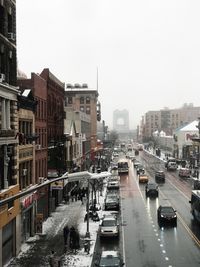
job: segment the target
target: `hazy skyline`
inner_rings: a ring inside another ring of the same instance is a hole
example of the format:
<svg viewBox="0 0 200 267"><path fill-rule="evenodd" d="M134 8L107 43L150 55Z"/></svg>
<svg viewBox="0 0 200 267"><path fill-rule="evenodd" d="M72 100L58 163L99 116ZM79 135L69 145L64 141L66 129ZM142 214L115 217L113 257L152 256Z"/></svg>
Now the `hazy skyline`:
<svg viewBox="0 0 200 267"><path fill-rule="evenodd" d="M167 1L153 0L136 0L60 0L56 1L48 0L17 0L17 43L18 67L30 77L31 72L41 73L44 68L49 68L51 72L63 82L68 83L87 83L90 88L97 89L97 66L99 81L99 99L101 103L102 118L111 129L113 125L113 111L127 109L129 113L130 128L136 127L144 113L150 110L158 110L165 107L174 108L179 108L185 103L192 103L199 107L199 100L197 96L200 86L200 39L199 32L200 18L199 14L200 4L199 0L171 0Z"/></svg>

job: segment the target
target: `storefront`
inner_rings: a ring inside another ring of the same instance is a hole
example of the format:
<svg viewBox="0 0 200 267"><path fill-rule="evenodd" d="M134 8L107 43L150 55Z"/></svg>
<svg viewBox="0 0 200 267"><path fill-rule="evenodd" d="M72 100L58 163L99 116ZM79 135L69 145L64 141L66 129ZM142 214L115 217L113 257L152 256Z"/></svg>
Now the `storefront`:
<svg viewBox="0 0 200 267"><path fill-rule="evenodd" d="M21 228L22 234L22 239L21 237L22 243L26 241L27 239L35 234L34 230L35 214L36 207L37 193L35 192L30 195L24 198L23 199L21 202L22 214L21 212L22 220L22 230Z"/></svg>
<svg viewBox="0 0 200 267"><path fill-rule="evenodd" d="M48 185L46 186L45 186L38 190L37 197L37 214L43 214L43 216L44 220L48 218L49 214L49 185Z"/></svg>
<svg viewBox="0 0 200 267"><path fill-rule="evenodd" d="M55 203L55 207L57 207L63 200L63 193L64 181L62 180L55 182L51 184L52 198L54 199Z"/></svg>
<svg viewBox="0 0 200 267"><path fill-rule="evenodd" d="M3 227L2 232L2 262L3 266L7 263L8 263L11 258L15 256L15 235L16 235L15 231L16 227L15 229L16 222L15 224L15 219L12 220L12 221Z"/></svg>

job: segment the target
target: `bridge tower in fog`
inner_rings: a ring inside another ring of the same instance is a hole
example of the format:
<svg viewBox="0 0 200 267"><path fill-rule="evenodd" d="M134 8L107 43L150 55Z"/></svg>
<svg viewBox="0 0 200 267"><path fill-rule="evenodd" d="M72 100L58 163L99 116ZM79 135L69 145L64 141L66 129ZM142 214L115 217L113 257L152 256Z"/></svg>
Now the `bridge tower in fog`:
<svg viewBox="0 0 200 267"><path fill-rule="evenodd" d="M130 131L129 128L129 112L125 109L121 110L115 110L113 113L113 130L117 131L120 139L127 139Z"/></svg>

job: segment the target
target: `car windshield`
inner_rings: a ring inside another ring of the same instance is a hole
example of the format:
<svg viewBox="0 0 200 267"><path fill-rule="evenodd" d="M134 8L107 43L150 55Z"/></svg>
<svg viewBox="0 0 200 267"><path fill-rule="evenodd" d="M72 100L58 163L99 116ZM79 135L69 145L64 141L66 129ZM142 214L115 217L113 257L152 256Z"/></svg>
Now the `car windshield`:
<svg viewBox="0 0 200 267"><path fill-rule="evenodd" d="M157 185L152 183L153 184L148 184L148 188L151 189L156 189L157 187Z"/></svg>
<svg viewBox="0 0 200 267"><path fill-rule="evenodd" d="M110 226L115 226L116 224L115 220L105 220L102 222L102 226L107 226L105 227Z"/></svg>
<svg viewBox="0 0 200 267"><path fill-rule="evenodd" d="M161 209L162 213L174 213L174 211L172 207L162 207Z"/></svg>

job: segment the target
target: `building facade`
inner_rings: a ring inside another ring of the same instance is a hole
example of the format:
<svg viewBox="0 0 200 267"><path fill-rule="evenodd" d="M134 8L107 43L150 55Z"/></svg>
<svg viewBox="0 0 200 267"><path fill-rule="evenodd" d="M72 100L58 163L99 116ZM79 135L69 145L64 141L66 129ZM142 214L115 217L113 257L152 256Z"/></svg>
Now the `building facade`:
<svg viewBox="0 0 200 267"><path fill-rule="evenodd" d="M35 139L35 183L38 184L44 181L45 178L47 178L47 167L48 155L47 150L48 152L47 145L47 84L46 80L39 75L35 73L31 73L31 78L29 79L22 77L18 77L17 82L19 87L22 92L27 89L30 89L34 98L37 103L35 113L35 130L34 128L36 138ZM39 190L37 196L37 214L45 220L49 215L49 205L48 196L49 190L48 186Z"/></svg>
<svg viewBox="0 0 200 267"><path fill-rule="evenodd" d="M92 161L94 161L97 147L97 121L101 120L101 115L100 104L98 101L98 90L92 90L88 88L87 84L80 85L78 84L72 85L68 83L65 93L65 104L66 108L70 108L76 113L80 113L80 125L79 127L81 131L82 135L82 147L83 161L87 163L81 163L88 165ZM88 115L87 117L83 115L84 114Z"/></svg>
<svg viewBox="0 0 200 267"><path fill-rule="evenodd" d="M184 104L181 108L175 109L170 109L166 108L158 111L149 111L145 114L144 119L145 117L144 128L144 134L143 138L144 140L152 137L153 133L156 131L163 131L168 135L172 135L174 130L180 127L185 125L190 122L198 118L200 114L200 107L194 107L191 103L189 104Z"/></svg>

